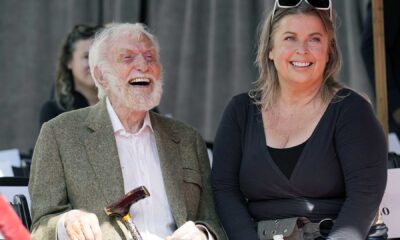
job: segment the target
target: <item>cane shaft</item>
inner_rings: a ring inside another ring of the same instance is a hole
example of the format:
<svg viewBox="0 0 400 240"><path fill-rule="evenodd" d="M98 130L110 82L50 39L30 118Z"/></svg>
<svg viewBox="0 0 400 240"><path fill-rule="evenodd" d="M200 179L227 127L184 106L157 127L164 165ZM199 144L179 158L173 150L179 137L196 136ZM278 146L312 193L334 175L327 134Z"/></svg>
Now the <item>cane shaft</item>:
<svg viewBox="0 0 400 240"><path fill-rule="evenodd" d="M142 240L142 238L135 224L133 223L132 218L127 218L129 219L123 218L122 221L132 236L133 240Z"/></svg>

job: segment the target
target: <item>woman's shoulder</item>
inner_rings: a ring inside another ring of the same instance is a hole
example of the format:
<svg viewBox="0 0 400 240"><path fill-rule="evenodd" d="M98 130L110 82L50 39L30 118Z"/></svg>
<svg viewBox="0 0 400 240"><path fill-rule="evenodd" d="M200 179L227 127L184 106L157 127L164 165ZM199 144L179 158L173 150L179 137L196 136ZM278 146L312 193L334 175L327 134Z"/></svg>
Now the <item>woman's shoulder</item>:
<svg viewBox="0 0 400 240"><path fill-rule="evenodd" d="M255 103L254 97L251 96L249 92L243 92L241 93L236 95L232 97L233 98L229 101L232 103L233 102L234 104L244 106L248 106Z"/></svg>
<svg viewBox="0 0 400 240"><path fill-rule="evenodd" d="M40 115L40 125L57 116L63 112L63 110L57 105L56 101L52 100L48 100L41 106Z"/></svg>
<svg viewBox="0 0 400 240"><path fill-rule="evenodd" d="M341 88L335 95L331 102L336 112L341 116L346 118L351 117L359 118L361 116L374 116L374 112L373 107L367 96L355 90L348 88Z"/></svg>
<svg viewBox="0 0 400 240"><path fill-rule="evenodd" d="M232 97L228 103L227 108L228 109L233 110L233 109L237 110L241 110L248 109L251 104L255 102L254 101L249 95L249 93L245 92L243 92Z"/></svg>
<svg viewBox="0 0 400 240"><path fill-rule="evenodd" d="M63 111L54 100L49 100L42 104L41 109L41 113L44 114L58 114L62 112L64 112Z"/></svg>
<svg viewBox="0 0 400 240"><path fill-rule="evenodd" d="M244 125L243 121L249 117L247 116L253 116L258 110L253 98L248 94L250 93L240 93L240 94L233 96L227 105L224 111L224 116L230 119L234 119Z"/></svg>
<svg viewBox="0 0 400 240"><path fill-rule="evenodd" d="M244 92L240 93L232 97L232 100L240 102L247 102L251 99L248 92Z"/></svg>
<svg viewBox="0 0 400 240"><path fill-rule="evenodd" d="M333 103L341 103L345 105L351 104L353 105L354 104L359 105L357 104L373 106L372 105L371 100L367 94L354 90L350 88L340 88L336 93L332 100Z"/></svg>

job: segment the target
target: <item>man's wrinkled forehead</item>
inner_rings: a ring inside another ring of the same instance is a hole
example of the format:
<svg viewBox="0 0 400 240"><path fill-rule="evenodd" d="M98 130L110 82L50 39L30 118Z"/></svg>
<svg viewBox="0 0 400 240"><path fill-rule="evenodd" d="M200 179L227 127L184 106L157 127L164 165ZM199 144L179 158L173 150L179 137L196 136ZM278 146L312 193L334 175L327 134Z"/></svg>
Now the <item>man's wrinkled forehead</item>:
<svg viewBox="0 0 400 240"><path fill-rule="evenodd" d="M136 43L144 43L146 47L153 48L155 48L154 44L150 38L144 33L140 32L135 33L127 31L124 31L117 35L111 35L107 42L114 46L118 46L121 43L129 43L131 44Z"/></svg>
<svg viewBox="0 0 400 240"><path fill-rule="evenodd" d="M133 47L133 46L138 47L138 46L142 47L147 50L153 50L157 52L158 55L158 53L156 47L152 41L146 34L140 32L138 33L126 32L128 31L124 32L123 32L116 36L114 35L110 36L105 43L105 45L104 49L106 53L106 55L112 55L117 54L123 49L129 49Z"/></svg>

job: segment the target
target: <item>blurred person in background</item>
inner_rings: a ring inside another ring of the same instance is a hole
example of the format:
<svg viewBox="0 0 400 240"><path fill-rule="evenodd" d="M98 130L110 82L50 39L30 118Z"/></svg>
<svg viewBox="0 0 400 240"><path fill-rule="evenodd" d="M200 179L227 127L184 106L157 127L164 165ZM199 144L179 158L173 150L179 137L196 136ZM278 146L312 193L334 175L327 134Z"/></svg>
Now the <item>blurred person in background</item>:
<svg viewBox="0 0 400 240"><path fill-rule="evenodd" d="M64 112L93 105L98 102L97 89L90 73L88 61L88 55L90 47L96 32L101 29L101 27L95 26L91 26L84 24L77 24L68 35L62 47L57 68L57 76L54 91L50 100L46 101L41 108L40 115L40 125Z"/></svg>

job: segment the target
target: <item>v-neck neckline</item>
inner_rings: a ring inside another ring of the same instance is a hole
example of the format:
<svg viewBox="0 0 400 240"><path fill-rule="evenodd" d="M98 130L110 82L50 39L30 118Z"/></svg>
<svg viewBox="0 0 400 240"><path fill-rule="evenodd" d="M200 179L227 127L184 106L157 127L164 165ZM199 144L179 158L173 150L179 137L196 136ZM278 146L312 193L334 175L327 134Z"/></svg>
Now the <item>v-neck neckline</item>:
<svg viewBox="0 0 400 240"><path fill-rule="evenodd" d="M334 96L330 101L323 114L319 120L311 135L306 141L307 141L301 154L300 155L298 160L291 174L290 178L286 177L286 176L276 164L272 158L267 146L266 139L265 131L262 118L262 114L261 110L257 107L257 116L256 116L258 124L256 124L258 129L257 130L260 134L257 135L261 138L257 142L262 145L260 146L263 151L265 158L269 165L273 168L276 173L289 184L291 184L297 175L298 170L301 166L308 152L309 146L312 145L315 138L315 136L321 127L322 122L324 122L327 115L331 112L332 106L332 101L344 88L337 90Z"/></svg>

